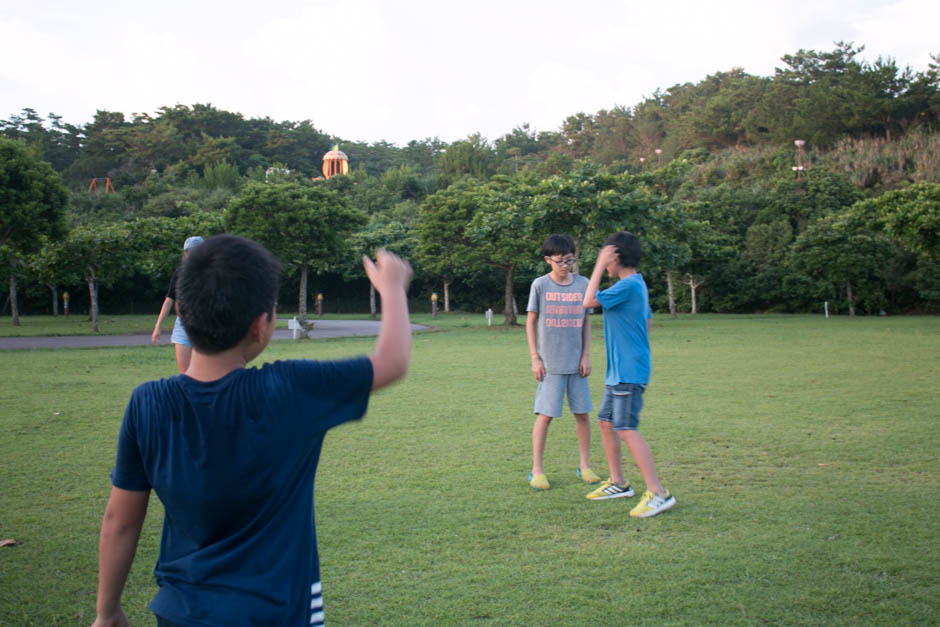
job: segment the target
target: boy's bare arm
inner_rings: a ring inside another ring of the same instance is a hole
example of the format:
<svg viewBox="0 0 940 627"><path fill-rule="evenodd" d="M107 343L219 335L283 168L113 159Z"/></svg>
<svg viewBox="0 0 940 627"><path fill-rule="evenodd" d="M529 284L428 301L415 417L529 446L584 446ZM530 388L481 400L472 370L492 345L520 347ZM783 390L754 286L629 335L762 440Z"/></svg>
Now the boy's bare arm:
<svg viewBox="0 0 940 627"><path fill-rule="evenodd" d="M385 386L404 376L409 367L411 344L411 333L406 292L412 275L412 270L409 264L392 253L381 249L376 252L376 262L364 255L363 263L366 274L381 296L381 324L374 354L370 357L373 367L373 391Z"/></svg>
<svg viewBox="0 0 940 627"><path fill-rule="evenodd" d="M99 542L99 570L97 604L97 617L94 623L94 627L103 627L111 625L127 625L127 619L120 604L120 600L127 576L135 555L141 530L147 511L150 491L131 491L113 487L109 499L103 519Z"/></svg>
<svg viewBox="0 0 940 627"><path fill-rule="evenodd" d="M582 377L586 377L590 375L591 371L590 352L591 330L590 316L585 312L582 328L582 352L579 364L579 372Z"/></svg>
<svg viewBox="0 0 940 627"><path fill-rule="evenodd" d="M583 306L587 308L599 307L600 305L596 298L596 293L600 286L604 271L617 257L616 247L612 245L605 246L600 250L586 290Z"/></svg>
<svg viewBox="0 0 940 627"><path fill-rule="evenodd" d="M526 328L526 334L531 360L531 368L534 376L537 381L541 381L544 377L545 371L544 365L537 351L537 335L538 313L531 311L527 313Z"/></svg>
<svg viewBox="0 0 940 627"><path fill-rule="evenodd" d="M162 323L169 313L172 308L174 303L173 299L166 297L159 314L153 331L151 340L154 345L158 344L161 332L160 329Z"/></svg>

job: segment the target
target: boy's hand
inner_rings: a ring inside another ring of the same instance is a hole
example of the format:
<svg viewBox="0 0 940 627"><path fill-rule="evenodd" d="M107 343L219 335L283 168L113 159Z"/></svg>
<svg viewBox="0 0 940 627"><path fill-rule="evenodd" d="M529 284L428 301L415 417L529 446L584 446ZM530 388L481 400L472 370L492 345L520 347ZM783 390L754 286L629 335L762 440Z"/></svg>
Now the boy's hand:
<svg viewBox="0 0 940 627"><path fill-rule="evenodd" d="M602 247L598 254L596 262L596 267L606 268L614 262L619 260L619 258L616 247L613 245L608 245L603 247Z"/></svg>
<svg viewBox="0 0 940 627"><path fill-rule="evenodd" d="M592 369L591 366L590 357L586 355L582 356L579 365L579 372L580 376L584 377L588 377L590 374Z"/></svg>
<svg viewBox="0 0 940 627"><path fill-rule="evenodd" d="M536 380L540 382L544 379L545 373L545 368L540 356L536 355L532 358L532 371Z"/></svg>
<svg viewBox="0 0 940 627"><path fill-rule="evenodd" d="M116 612L111 616L104 618L99 615L93 623L92 627L129 627L130 623L122 607L119 606Z"/></svg>
<svg viewBox="0 0 940 627"><path fill-rule="evenodd" d="M374 262L367 256L363 255L363 265L367 276L380 294L389 290L402 289L406 291L411 279L413 272L410 264L394 254L384 249L378 249L376 253L376 261Z"/></svg>
<svg viewBox="0 0 940 627"><path fill-rule="evenodd" d="M160 340L161 332L159 328L155 328L153 332L152 331L151 342L154 345L158 345Z"/></svg>

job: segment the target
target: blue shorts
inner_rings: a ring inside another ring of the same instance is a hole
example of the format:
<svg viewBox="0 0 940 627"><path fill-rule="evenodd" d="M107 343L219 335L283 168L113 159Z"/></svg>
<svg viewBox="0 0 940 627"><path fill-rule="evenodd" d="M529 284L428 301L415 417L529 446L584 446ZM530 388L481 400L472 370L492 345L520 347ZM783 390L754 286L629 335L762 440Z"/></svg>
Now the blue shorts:
<svg viewBox="0 0 940 627"><path fill-rule="evenodd" d="M546 373L538 385L535 396L534 413L556 418L561 416L563 412L563 398L567 392L569 408L573 414L586 414L591 412L593 407L587 378L576 373L570 374L550 374Z"/></svg>
<svg viewBox="0 0 940 627"><path fill-rule="evenodd" d="M179 317L177 317L175 321L171 337L171 342L175 344L180 344L191 348L191 344Z"/></svg>
<svg viewBox="0 0 940 627"><path fill-rule="evenodd" d="M639 416L643 403L643 394L646 384L621 383L613 386L606 385L598 414L598 420L611 422L613 430L637 430L639 422Z"/></svg>

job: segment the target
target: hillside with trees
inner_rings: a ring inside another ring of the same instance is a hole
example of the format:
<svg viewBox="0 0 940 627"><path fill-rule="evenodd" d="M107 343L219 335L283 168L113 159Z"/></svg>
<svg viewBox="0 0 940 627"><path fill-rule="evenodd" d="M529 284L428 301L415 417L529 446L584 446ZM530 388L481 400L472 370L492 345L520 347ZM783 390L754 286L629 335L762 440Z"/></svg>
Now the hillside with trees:
<svg viewBox="0 0 940 627"><path fill-rule="evenodd" d="M533 277L545 271L538 251L545 234L565 230L578 240L583 272L606 234L619 228L641 233L647 251L642 267L657 312L819 312L827 301L831 312L859 314L936 312L940 305L940 57L923 73L900 67L893 59L859 60L863 48L840 42L830 51L801 50L785 56L773 76L756 76L734 69L659 91L634 106L570 115L555 131L537 132L524 123L492 141L476 133L448 144L436 138L415 139L404 146L346 141L317 128L310 119L297 122L251 118L203 104L166 106L151 115L100 111L80 127L27 108L0 123L0 260L8 287L2 305L16 323L17 313L55 313L61 290L72 292L72 311L156 311L186 236L229 231L256 237L281 256L288 275L280 302L304 314L311 299L323 292L327 311L367 311L370 291L357 262L363 251L382 245L409 257L416 269L411 298L424 309L433 290L449 308L499 310L512 323ZM322 156L337 142L350 159L351 174L322 180Z"/></svg>

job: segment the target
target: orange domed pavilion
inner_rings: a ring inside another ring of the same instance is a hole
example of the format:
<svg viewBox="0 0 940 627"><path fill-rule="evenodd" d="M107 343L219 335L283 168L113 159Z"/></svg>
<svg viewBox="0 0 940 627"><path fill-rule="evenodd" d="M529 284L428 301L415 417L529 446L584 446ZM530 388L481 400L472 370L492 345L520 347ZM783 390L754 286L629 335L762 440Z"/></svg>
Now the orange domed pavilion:
<svg viewBox="0 0 940 627"><path fill-rule="evenodd" d="M347 155L338 149L338 143L323 156L323 163L322 170L324 177L328 179L333 176L340 174L344 175L348 174L349 167Z"/></svg>

